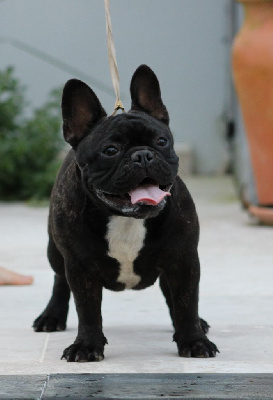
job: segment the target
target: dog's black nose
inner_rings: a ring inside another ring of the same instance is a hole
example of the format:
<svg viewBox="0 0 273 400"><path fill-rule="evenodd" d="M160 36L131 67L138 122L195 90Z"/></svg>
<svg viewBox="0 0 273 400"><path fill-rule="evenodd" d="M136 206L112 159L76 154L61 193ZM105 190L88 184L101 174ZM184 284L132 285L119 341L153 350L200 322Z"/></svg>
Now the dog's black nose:
<svg viewBox="0 0 273 400"><path fill-rule="evenodd" d="M147 164L148 164L153 161L153 154L151 151L147 150L138 150L133 153L132 152L131 159L133 162L141 165L144 166Z"/></svg>

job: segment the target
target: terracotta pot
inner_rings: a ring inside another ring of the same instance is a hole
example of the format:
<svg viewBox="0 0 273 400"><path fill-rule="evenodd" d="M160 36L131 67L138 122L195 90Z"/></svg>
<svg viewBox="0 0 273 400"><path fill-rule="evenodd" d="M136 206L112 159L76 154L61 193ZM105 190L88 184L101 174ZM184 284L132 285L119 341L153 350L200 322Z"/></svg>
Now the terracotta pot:
<svg viewBox="0 0 273 400"><path fill-rule="evenodd" d="M262 221L263 219L260 214L265 215L267 209L272 219L273 209L271 208L273 205L273 0L238 0L244 6L245 16L244 24L234 40L232 52L232 67L235 86L240 104L250 151L250 155L258 199L259 204L255 205L266 209L261 213L255 213L256 207L250 207L250 211Z"/></svg>

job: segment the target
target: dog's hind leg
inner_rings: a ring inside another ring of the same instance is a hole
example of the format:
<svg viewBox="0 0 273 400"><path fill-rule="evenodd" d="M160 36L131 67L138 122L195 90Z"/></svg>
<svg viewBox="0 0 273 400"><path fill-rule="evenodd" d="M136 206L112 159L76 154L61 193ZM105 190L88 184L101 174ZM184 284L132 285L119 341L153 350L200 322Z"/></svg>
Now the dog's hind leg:
<svg viewBox="0 0 273 400"><path fill-rule="evenodd" d="M161 290L165 297L169 310L172 321L174 327L173 314L173 303L170 289L169 288L168 283L167 281L164 273L163 272L160 276L159 281ZM208 333L210 326L206 321L201 318L200 317L200 321L202 329L204 333Z"/></svg>
<svg viewBox="0 0 273 400"><path fill-rule="evenodd" d="M205 334L208 333L210 326L204 319L200 318L200 321L202 329Z"/></svg>
<svg viewBox="0 0 273 400"><path fill-rule="evenodd" d="M66 323L69 305L70 289L66 279L64 265L64 260L61 254L58 250L51 236L48 245L48 259L55 273L53 292L50 300L46 308L40 316L33 322L33 327L36 332L46 332L61 331L66 329Z"/></svg>

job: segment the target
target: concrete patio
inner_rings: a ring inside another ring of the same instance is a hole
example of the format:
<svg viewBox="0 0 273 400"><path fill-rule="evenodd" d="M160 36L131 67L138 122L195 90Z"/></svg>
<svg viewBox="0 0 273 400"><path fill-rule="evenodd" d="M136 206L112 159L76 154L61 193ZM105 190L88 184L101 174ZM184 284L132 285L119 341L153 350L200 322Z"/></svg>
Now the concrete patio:
<svg viewBox="0 0 273 400"><path fill-rule="evenodd" d="M71 300L67 331L54 333L34 333L31 327L33 321L46 305L52 288L53 274L46 259L47 231L47 208L33 208L20 203L0 203L0 264L6 267L35 277L34 285L25 287L0 287L1 316L0 375L39 375L73 373L77 374L136 373L273 373L273 319L272 315L273 305L273 228L256 224L241 208L236 195L233 183L229 177L209 178L190 177L185 180L195 200L201 223L200 255L202 272L200 291L200 314L212 326L208 337L216 343L220 351L216 358L206 359L178 358L176 346L172 341L172 327L165 302L157 285L141 292L126 291L121 293L113 293L105 290L103 304L104 331L109 343L105 350L105 360L99 363L69 363L60 359L63 349L74 341L77 330L77 319L73 302Z"/></svg>

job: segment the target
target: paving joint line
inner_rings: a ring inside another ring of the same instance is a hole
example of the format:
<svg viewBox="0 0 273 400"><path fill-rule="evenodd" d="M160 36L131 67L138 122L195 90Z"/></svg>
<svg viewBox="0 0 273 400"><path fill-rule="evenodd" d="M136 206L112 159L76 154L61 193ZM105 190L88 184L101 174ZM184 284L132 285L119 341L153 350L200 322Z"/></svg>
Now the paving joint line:
<svg viewBox="0 0 273 400"><path fill-rule="evenodd" d="M39 360L39 363L43 363L44 359L48 344L50 335L50 333L47 333L44 344L42 350Z"/></svg>
<svg viewBox="0 0 273 400"><path fill-rule="evenodd" d="M36 400L43 400L44 398L45 393L50 379L50 375L49 373L46 377L46 379L43 386L40 397Z"/></svg>

